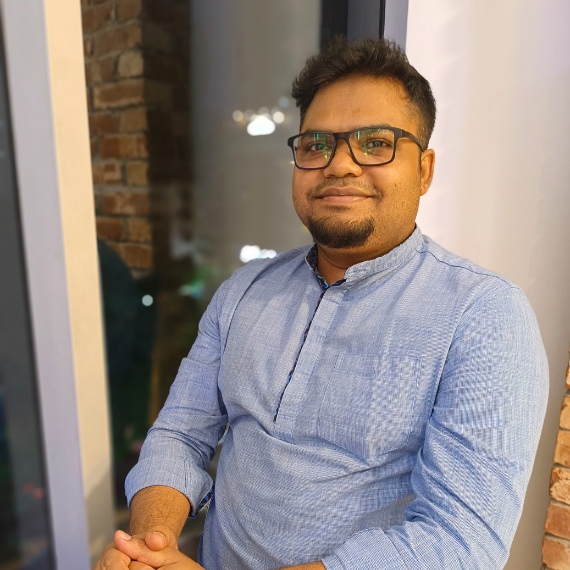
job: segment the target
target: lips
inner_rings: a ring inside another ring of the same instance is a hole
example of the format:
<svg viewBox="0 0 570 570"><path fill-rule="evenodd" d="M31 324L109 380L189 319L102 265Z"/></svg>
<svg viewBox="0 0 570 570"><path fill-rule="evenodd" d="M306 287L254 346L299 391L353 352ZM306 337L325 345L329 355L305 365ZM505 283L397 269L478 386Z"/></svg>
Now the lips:
<svg viewBox="0 0 570 570"><path fill-rule="evenodd" d="M372 195L360 188L348 186L346 187L328 187L324 189L315 196L315 198L327 204L334 205L349 205L360 202L372 197Z"/></svg>
<svg viewBox="0 0 570 570"><path fill-rule="evenodd" d="M320 199L330 197L354 197L367 198L372 196L364 190L356 187L349 187L328 187L317 194L316 198Z"/></svg>

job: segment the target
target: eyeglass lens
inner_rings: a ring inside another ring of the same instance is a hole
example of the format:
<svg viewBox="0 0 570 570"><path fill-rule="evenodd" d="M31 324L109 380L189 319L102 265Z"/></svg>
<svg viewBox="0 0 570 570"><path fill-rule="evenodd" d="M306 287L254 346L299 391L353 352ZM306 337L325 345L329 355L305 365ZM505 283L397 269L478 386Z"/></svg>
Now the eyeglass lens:
<svg viewBox="0 0 570 570"><path fill-rule="evenodd" d="M395 136L393 131L380 128L358 130L352 133L349 138L352 150L357 161L362 164L377 165L390 162L393 156ZM329 133L307 133L299 136L295 142L296 149L295 158L297 165L303 168L317 168L324 167L328 163L335 144L334 136Z"/></svg>

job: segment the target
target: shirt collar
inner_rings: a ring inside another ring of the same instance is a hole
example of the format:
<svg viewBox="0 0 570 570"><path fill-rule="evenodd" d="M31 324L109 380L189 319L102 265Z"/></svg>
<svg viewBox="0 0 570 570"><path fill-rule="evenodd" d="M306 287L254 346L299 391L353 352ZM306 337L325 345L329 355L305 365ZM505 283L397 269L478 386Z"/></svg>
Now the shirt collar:
<svg viewBox="0 0 570 570"><path fill-rule="evenodd" d="M423 235L417 225L414 231L407 240L384 255L373 259L362 262L350 267L345 273L343 282L352 283L387 270L399 265L402 265L408 261L423 241ZM318 279L323 288L328 288L329 286L326 281L318 272L318 251L317 246L315 243L306 254L306 261L309 266Z"/></svg>

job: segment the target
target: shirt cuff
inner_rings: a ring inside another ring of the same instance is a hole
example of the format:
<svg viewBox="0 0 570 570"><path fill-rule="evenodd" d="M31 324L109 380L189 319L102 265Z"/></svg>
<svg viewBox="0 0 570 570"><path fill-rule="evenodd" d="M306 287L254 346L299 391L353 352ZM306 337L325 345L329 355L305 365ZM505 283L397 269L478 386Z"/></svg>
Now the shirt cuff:
<svg viewBox="0 0 570 570"><path fill-rule="evenodd" d="M352 536L343 544L327 557L323 558L322 562L328 570L387 570L407 568L398 551L392 542L381 529L367 529Z"/></svg>
<svg viewBox="0 0 570 570"><path fill-rule="evenodd" d="M160 456L156 457L141 459L129 473L125 482L125 491L129 507L133 496L142 489L152 486L167 486L179 491L187 497L190 502L192 508L190 516L196 516L201 502L211 489L213 481L206 471L198 467L189 460L181 458Z"/></svg>

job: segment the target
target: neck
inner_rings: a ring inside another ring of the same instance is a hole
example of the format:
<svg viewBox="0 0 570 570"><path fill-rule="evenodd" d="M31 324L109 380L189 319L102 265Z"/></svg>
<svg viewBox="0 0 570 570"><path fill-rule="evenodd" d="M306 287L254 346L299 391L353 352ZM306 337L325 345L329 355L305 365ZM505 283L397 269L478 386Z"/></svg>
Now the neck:
<svg viewBox="0 0 570 570"><path fill-rule="evenodd" d="M404 237L400 237L392 240L388 243L376 244L366 244L362 247L358 248L336 249L317 243L318 253L318 272L330 285L343 278L347 269L357 264L386 255L390 251L408 239L415 229L415 225L411 232L407 233Z"/></svg>

